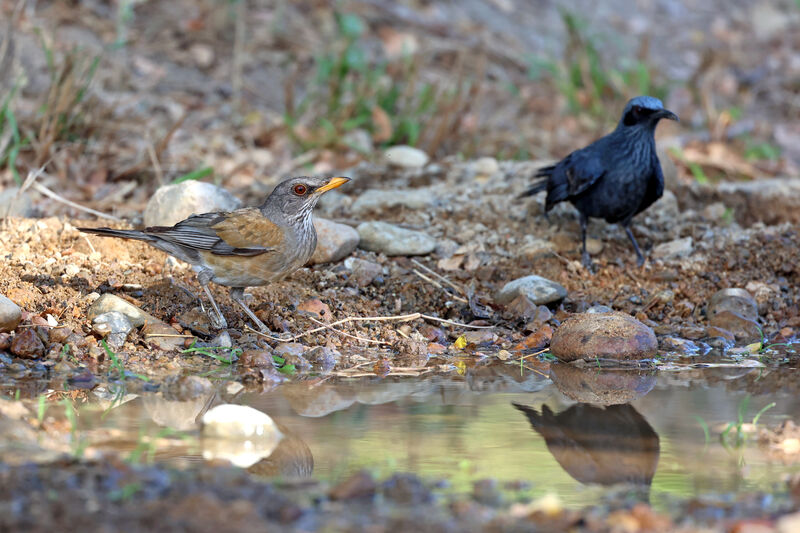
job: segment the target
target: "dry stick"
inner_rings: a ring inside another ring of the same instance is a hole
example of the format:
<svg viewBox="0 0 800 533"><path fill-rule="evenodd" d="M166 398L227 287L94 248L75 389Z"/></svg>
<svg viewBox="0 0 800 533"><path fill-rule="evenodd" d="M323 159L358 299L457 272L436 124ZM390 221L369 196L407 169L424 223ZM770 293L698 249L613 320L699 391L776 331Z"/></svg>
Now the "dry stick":
<svg viewBox="0 0 800 533"><path fill-rule="evenodd" d="M112 215L100 212L73 202L57 194L48 188L38 183L34 183L31 187L42 194L73 208L82 211L92 214L100 218L103 218L115 221L121 221L122 219Z"/></svg>
<svg viewBox="0 0 800 533"><path fill-rule="evenodd" d="M332 327L330 327L322 322L313 318L314 317L307 316L308 319L324 328L329 329L344 336L352 339L366 342L370 343L383 344L389 344L379 340L370 339L354 335Z"/></svg>
<svg viewBox="0 0 800 533"><path fill-rule="evenodd" d="M147 151L154 169L159 185L164 185L164 177L162 169L160 163L156 154L155 149L149 130L148 130L146 135L147 145Z"/></svg>
<svg viewBox="0 0 800 533"><path fill-rule="evenodd" d="M427 272L431 274L436 277L444 283L456 290L460 294L465 294L465 290L451 281L447 278L421 263L415 259L411 258L411 262L418 266Z"/></svg>
<svg viewBox="0 0 800 533"><path fill-rule="evenodd" d="M352 322L375 321L391 321L406 322L418 319L424 319L459 327L463 327L475 329L490 329L495 326L479 326L460 323L416 312L405 315L366 317L348 317L326 325L306 331L288 338L283 338L272 336L256 330L246 324L245 328L261 337L280 342L292 342L298 339L317 332L329 329L335 332L349 336L351 335L334 328L334 326ZM358 340L367 340L374 343L388 344L387 342L370 339L364 339L359 337Z"/></svg>
<svg viewBox="0 0 800 533"><path fill-rule="evenodd" d="M447 293L445 287L441 285L438 281L432 279L426 276L414 268L413 270L411 271L424 280L434 285L439 288L443 291ZM467 300L457 295L453 295L448 293L452 298L463 303L469 303Z"/></svg>

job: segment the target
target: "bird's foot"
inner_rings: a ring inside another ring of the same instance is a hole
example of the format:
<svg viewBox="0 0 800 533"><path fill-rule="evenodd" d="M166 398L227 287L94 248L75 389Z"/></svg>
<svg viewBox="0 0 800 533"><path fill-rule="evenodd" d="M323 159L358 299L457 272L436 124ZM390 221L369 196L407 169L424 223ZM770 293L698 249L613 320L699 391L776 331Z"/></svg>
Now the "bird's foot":
<svg viewBox="0 0 800 533"><path fill-rule="evenodd" d="M581 259L582 264L585 268L591 272L592 270L593 272L594 265L589 253L585 250L582 254L582 261Z"/></svg>
<svg viewBox="0 0 800 533"><path fill-rule="evenodd" d="M206 313L209 319L211 326L216 329L227 329L228 325L226 319L221 314L217 314L214 310Z"/></svg>
<svg viewBox="0 0 800 533"><path fill-rule="evenodd" d="M645 259L642 255L638 255L637 258L637 266L641 268L642 267L643 267L645 263Z"/></svg>

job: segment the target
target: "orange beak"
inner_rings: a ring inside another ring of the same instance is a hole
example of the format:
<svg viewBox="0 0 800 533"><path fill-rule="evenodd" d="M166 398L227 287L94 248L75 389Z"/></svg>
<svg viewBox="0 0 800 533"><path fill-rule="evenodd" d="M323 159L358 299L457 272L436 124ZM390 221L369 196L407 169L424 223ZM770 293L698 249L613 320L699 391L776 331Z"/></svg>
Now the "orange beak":
<svg viewBox="0 0 800 533"><path fill-rule="evenodd" d="M328 191L338 187L350 181L350 178L344 177L332 177L329 182L316 190L316 193L320 194Z"/></svg>

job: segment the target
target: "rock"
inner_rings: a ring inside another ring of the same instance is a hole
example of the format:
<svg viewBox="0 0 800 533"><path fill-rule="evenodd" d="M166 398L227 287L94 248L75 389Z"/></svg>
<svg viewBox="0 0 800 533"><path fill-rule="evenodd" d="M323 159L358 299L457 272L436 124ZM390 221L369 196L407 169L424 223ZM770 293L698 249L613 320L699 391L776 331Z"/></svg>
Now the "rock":
<svg viewBox="0 0 800 533"><path fill-rule="evenodd" d="M739 222L748 225L760 221L766 224L771 225L787 222L795 223L800 222L800 178L794 177L782 177L780 178L766 178L749 181L741 181L723 182L710 189L701 189L698 195L706 204L718 201L731 208Z"/></svg>
<svg viewBox="0 0 800 533"><path fill-rule="evenodd" d="M152 322L148 321L141 330L141 334L147 344L164 351L174 351L183 349L186 337L178 336L178 332L168 324L157 320Z"/></svg>
<svg viewBox="0 0 800 533"><path fill-rule="evenodd" d="M308 315L318 320L329 322L332 315L329 306L317 298L313 298L300 303L297 307L297 312Z"/></svg>
<svg viewBox="0 0 800 533"><path fill-rule="evenodd" d="M748 344L758 342L762 340L762 331L758 323L737 313L726 310L717 311L709 320L710 325L714 327L729 331L733 334L737 342Z"/></svg>
<svg viewBox="0 0 800 533"><path fill-rule="evenodd" d="M125 315L134 327L141 327L147 322L159 322L159 320L123 299L110 293L106 293L101 296L90 306L87 312L87 317L92 321L98 316L107 312L116 311ZM175 333L174 328L171 332Z"/></svg>
<svg viewBox="0 0 800 533"><path fill-rule="evenodd" d="M601 253L604 248L604 244L602 240L593 238L587 238L586 245L587 251L591 256L595 256Z"/></svg>
<svg viewBox="0 0 800 533"><path fill-rule="evenodd" d="M514 280L506 284L495 296L495 302L501 305L506 305L510 303L519 295L523 295L536 305L541 305L555 302L561 300L567 296L567 292L565 288L559 284L550 280L537 275L531 275Z"/></svg>
<svg viewBox="0 0 800 533"><path fill-rule="evenodd" d="M370 473L362 470L354 474L331 489L329 493L330 499L336 501L367 498L370 498L374 495L377 488L377 484Z"/></svg>
<svg viewBox="0 0 800 533"><path fill-rule="evenodd" d="M310 264L318 264L336 262L348 256L357 248L360 239L357 231L350 226L344 224L340 224L324 218L315 217L313 222L317 233L317 244L314 252L310 260Z"/></svg>
<svg viewBox="0 0 800 533"><path fill-rule="evenodd" d="M652 358L657 352L658 342L652 329L631 316L623 313L613 312L611 313L588 313L576 314L565 320L555 332L550 345L551 353L561 361L586 360L593 360L597 358L623 360L634 360Z"/></svg>
<svg viewBox="0 0 800 533"><path fill-rule="evenodd" d="M550 256L556 247L554 243L546 240L532 238L534 239L527 240L518 250L517 255L533 259L544 256Z"/></svg>
<svg viewBox="0 0 800 533"><path fill-rule="evenodd" d="M11 353L19 357L31 359L36 359L42 357L45 352L45 346L41 339L36 333L33 328L25 328L16 334L11 342L10 349Z"/></svg>
<svg viewBox="0 0 800 533"><path fill-rule="evenodd" d="M382 492L385 497L392 500L397 504L405 506L412 506L433 502L433 495L430 489L427 488L420 478L413 474L409 473L397 473L383 483L382 488Z"/></svg>
<svg viewBox="0 0 800 533"><path fill-rule="evenodd" d="M474 482L473 487L472 498L479 503L492 507L498 507L502 505L504 500L502 492L501 492L495 479L482 479Z"/></svg>
<svg viewBox="0 0 800 533"><path fill-rule="evenodd" d="M274 367L272 352L264 350L253 350L246 350L241 353L238 360L238 364L242 367L249 368L270 368Z"/></svg>
<svg viewBox="0 0 800 533"><path fill-rule="evenodd" d="M722 311L730 311L750 320L757 320L759 315L757 302L748 291L740 288L727 288L716 292L710 299L707 309L707 316L710 318Z"/></svg>
<svg viewBox="0 0 800 533"><path fill-rule="evenodd" d="M378 277L382 274L382 268L380 264L358 258L350 258L344 261L345 267L349 269L351 273L348 279L348 283L357 287L365 287L369 285Z"/></svg>
<svg viewBox="0 0 800 533"><path fill-rule="evenodd" d="M713 326L709 326L706 330L706 336L709 338L722 338L728 341L733 342L735 341L735 335L731 332L725 329Z"/></svg>
<svg viewBox="0 0 800 533"><path fill-rule="evenodd" d="M21 309L11 300L4 295L0 295L0 332L12 332L17 326L21 319Z"/></svg>
<svg viewBox="0 0 800 533"><path fill-rule="evenodd" d="M672 352L683 355L693 355L698 354L701 350L700 346L696 343L690 340L671 336L664 336L659 341L660 350Z"/></svg>
<svg viewBox="0 0 800 533"><path fill-rule="evenodd" d="M436 240L424 233L406 229L384 222L375 221L361 223L357 228L360 238L359 247L366 250L384 254L388 256L409 255L424 255L432 252L436 246Z"/></svg>
<svg viewBox="0 0 800 533"><path fill-rule="evenodd" d="M490 344L497 340L497 336L492 329L478 329L476 330L469 330L461 335L468 345L473 345Z"/></svg>
<svg viewBox="0 0 800 533"><path fill-rule="evenodd" d="M314 370L322 372L329 372L333 370L341 355L338 351L332 348L321 346L316 346L302 355Z"/></svg>
<svg viewBox="0 0 800 533"><path fill-rule="evenodd" d="M483 157L476 160L472 165L474 171L477 177L482 178L487 178L499 171L499 165L497 161L494 157Z"/></svg>
<svg viewBox="0 0 800 533"><path fill-rule="evenodd" d="M689 256L693 250L693 242L692 237L686 237L657 245L652 252L652 257L662 259L672 259Z"/></svg>
<svg viewBox="0 0 800 533"><path fill-rule="evenodd" d="M277 345L274 350L274 355L285 359L290 358L294 358L302 356L307 351L308 347L300 343L292 342L285 342Z"/></svg>
<svg viewBox="0 0 800 533"><path fill-rule="evenodd" d="M366 191L359 196L352 205L351 209L354 213L361 214L371 212L375 212L379 213L395 207L403 207L414 210L425 209L435 206L438 202L436 195L431 189L423 188L418 189L392 190L383 190L371 189Z"/></svg>
<svg viewBox="0 0 800 533"><path fill-rule="evenodd" d="M550 368L550 377L560 392L574 401L608 406L628 403L645 395L655 387L657 371L652 371L621 369L599 369L595 367L581 368L571 364L552 364Z"/></svg>
<svg viewBox="0 0 800 533"><path fill-rule="evenodd" d="M393 166L404 168L420 168L426 165L429 160L429 156L424 151L410 146L403 145L399 145L388 148L384 153L384 157L387 163Z"/></svg>
<svg viewBox="0 0 800 533"><path fill-rule="evenodd" d="M93 331L99 334L106 339L107 344L113 349L117 349L123 346L129 333L134 328L127 316L117 311L110 311L96 316L93 320Z"/></svg>
<svg viewBox="0 0 800 533"><path fill-rule="evenodd" d="M217 211L228 211L240 208L241 202L227 191L210 183L190 180L178 184L166 185L158 188L148 202L144 214L144 226L170 226L194 214L199 214Z"/></svg>
<svg viewBox="0 0 800 533"><path fill-rule="evenodd" d="M280 438L281 434L272 418L257 409L244 405L222 404L214 407L205 413L202 418L202 433L204 437L228 439L248 439L272 434Z"/></svg>
<svg viewBox="0 0 800 533"><path fill-rule="evenodd" d="M586 313L591 313L595 314L604 313L608 313L613 312L613 309L607 306L603 305L595 305L586 310Z"/></svg>
<svg viewBox="0 0 800 533"><path fill-rule="evenodd" d="M24 193L17 197L19 191L19 187L9 187L0 191L0 218L11 217L15 217L30 218L33 214L32 200L29 194Z"/></svg>

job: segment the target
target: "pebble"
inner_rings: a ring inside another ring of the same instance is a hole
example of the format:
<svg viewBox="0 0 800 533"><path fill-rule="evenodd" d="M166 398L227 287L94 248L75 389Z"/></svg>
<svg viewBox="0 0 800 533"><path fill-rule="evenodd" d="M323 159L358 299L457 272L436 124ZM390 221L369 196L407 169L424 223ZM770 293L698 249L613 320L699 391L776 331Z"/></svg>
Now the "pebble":
<svg viewBox="0 0 800 533"><path fill-rule="evenodd" d="M177 184L165 185L156 190L148 202L144 212L144 222L146 226L170 226L194 214L199 214L217 211L228 211L236 209L241 206L241 202L227 191L213 184L192 180Z"/></svg>
<svg viewBox="0 0 800 533"><path fill-rule="evenodd" d="M140 331L146 343L159 349L165 351L174 351L184 349L186 337L178 336L178 332L168 324L157 320L150 322L149 320Z"/></svg>
<svg viewBox="0 0 800 533"><path fill-rule="evenodd" d="M307 351L308 347L304 344L293 342L288 342L284 343L281 343L276 346L274 350L274 355L285 359L288 358L294 358L303 355Z"/></svg>
<svg viewBox="0 0 800 533"><path fill-rule="evenodd" d="M93 320L93 331L105 338L108 345L113 349L117 349L123 346L133 326L127 316L117 311L110 311L96 316Z"/></svg>
<svg viewBox="0 0 800 533"><path fill-rule="evenodd" d="M477 177L481 177L483 178L490 177L499 170L499 165L497 161L494 157L483 157L476 160L472 165L474 171Z"/></svg>
<svg viewBox="0 0 800 533"><path fill-rule="evenodd" d="M300 303L297 307L297 311L302 314L310 315L316 319L326 321L326 322L330 321L332 314L328 305L317 298L313 298Z"/></svg>
<svg viewBox="0 0 800 533"><path fill-rule="evenodd" d="M413 474L409 473L397 473L383 483L382 488L382 492L384 496L398 504L405 506L413 506L432 502L434 498L433 493L426 486L420 478Z"/></svg>
<svg viewBox="0 0 800 533"><path fill-rule="evenodd" d="M388 256L413 255L424 255L433 252L436 247L436 240L424 233L399 227L395 225L378 221L361 223L357 228L360 238L359 247L366 250L384 254Z"/></svg>
<svg viewBox="0 0 800 533"><path fill-rule="evenodd" d="M587 252L592 256L596 256L602 252L604 248L604 243L602 240L593 238L587 238L586 245Z"/></svg>
<svg viewBox="0 0 800 533"><path fill-rule="evenodd" d="M107 293L102 295L92 303L87 312L88 318L93 321L98 315L113 311L119 312L126 316L130 322L135 327L141 327L147 322L159 322L156 318L123 299L110 293Z"/></svg>
<svg viewBox="0 0 800 533"><path fill-rule="evenodd" d="M382 274L382 266L373 262L358 258L351 257L345 260L344 265L351 272L348 278L348 282L353 285L359 287L365 287L371 284L376 278Z"/></svg>
<svg viewBox="0 0 800 533"><path fill-rule="evenodd" d="M306 352L303 356L309 363L314 370L325 372L329 372L334 369L335 365L341 357L341 354L335 349L323 346L317 346Z"/></svg>
<svg viewBox="0 0 800 533"><path fill-rule="evenodd" d="M393 166L398 167L411 169L424 167L429 160L429 156L422 150L406 145L399 145L388 148L384 153L384 157L387 163Z"/></svg>
<svg viewBox="0 0 800 533"><path fill-rule="evenodd" d="M240 355L238 361L239 365L246 368L262 368L267 367L271 368L274 367L272 352L264 350L245 350Z"/></svg>
<svg viewBox="0 0 800 533"><path fill-rule="evenodd" d="M664 336L659 341L659 345L662 350L677 353L683 355L693 355L698 354L701 350L700 346L696 343L690 340L671 336Z"/></svg>
<svg viewBox="0 0 800 533"><path fill-rule="evenodd" d="M567 290L558 283L537 275L529 275L512 281L506 284L495 296L495 303L502 305L507 305L520 295L524 295L533 303L537 305L542 305L559 301L563 299L567 296Z"/></svg>
<svg viewBox="0 0 800 533"><path fill-rule="evenodd" d="M504 498L496 480L494 479L482 479L474 482L473 487L472 498L479 503L492 507L500 507L504 502Z"/></svg>
<svg viewBox="0 0 800 533"><path fill-rule="evenodd" d="M351 210L356 213L361 214L369 212L379 212L396 207L404 207L413 210L425 209L435 206L438 202L436 193L427 188L421 188L417 189L395 190L383 190L371 189L366 191L359 196L351 206Z"/></svg>
<svg viewBox="0 0 800 533"><path fill-rule="evenodd" d="M722 311L729 311L751 320L757 320L759 315L758 310L758 304L752 295L746 290L739 288L727 288L716 292L710 299L707 309L707 316L710 318Z"/></svg>
<svg viewBox="0 0 800 533"><path fill-rule="evenodd" d="M318 217L314 217L313 223L317 234L317 244L314 252L310 260L311 264L319 264L336 262L350 255L358 246L360 238L358 232L350 226L334 222L330 220Z"/></svg>
<svg viewBox="0 0 800 533"><path fill-rule="evenodd" d="M691 236L656 245L652 252L652 257L662 259L672 259L685 257L691 254L693 250L693 240Z"/></svg>
<svg viewBox="0 0 800 533"><path fill-rule="evenodd" d="M758 323L737 313L726 310L716 312L709 320L709 324L714 327L729 331L733 334L737 342L748 344L762 340L762 331Z"/></svg>
<svg viewBox="0 0 800 533"><path fill-rule="evenodd" d="M611 313L586 313L576 314L565 320L555 332L550 345L551 353L561 361L586 360L593 360L597 358L621 360L634 360L651 358L656 354L658 347L656 336L652 329L626 313L613 312Z"/></svg>
<svg viewBox="0 0 800 533"><path fill-rule="evenodd" d="M377 485L373 477L369 472L362 470L349 477L332 488L329 493L329 499L336 501L367 498L372 498L376 491Z"/></svg>
<svg viewBox="0 0 800 533"><path fill-rule="evenodd" d="M36 333L33 328L25 328L16 334L11 342L10 349L11 353L19 357L30 359L36 359L42 357L45 352L45 346L41 339Z"/></svg>
<svg viewBox="0 0 800 533"><path fill-rule="evenodd" d="M15 330L21 319L21 308L4 295L0 295L0 332L9 332Z"/></svg>

